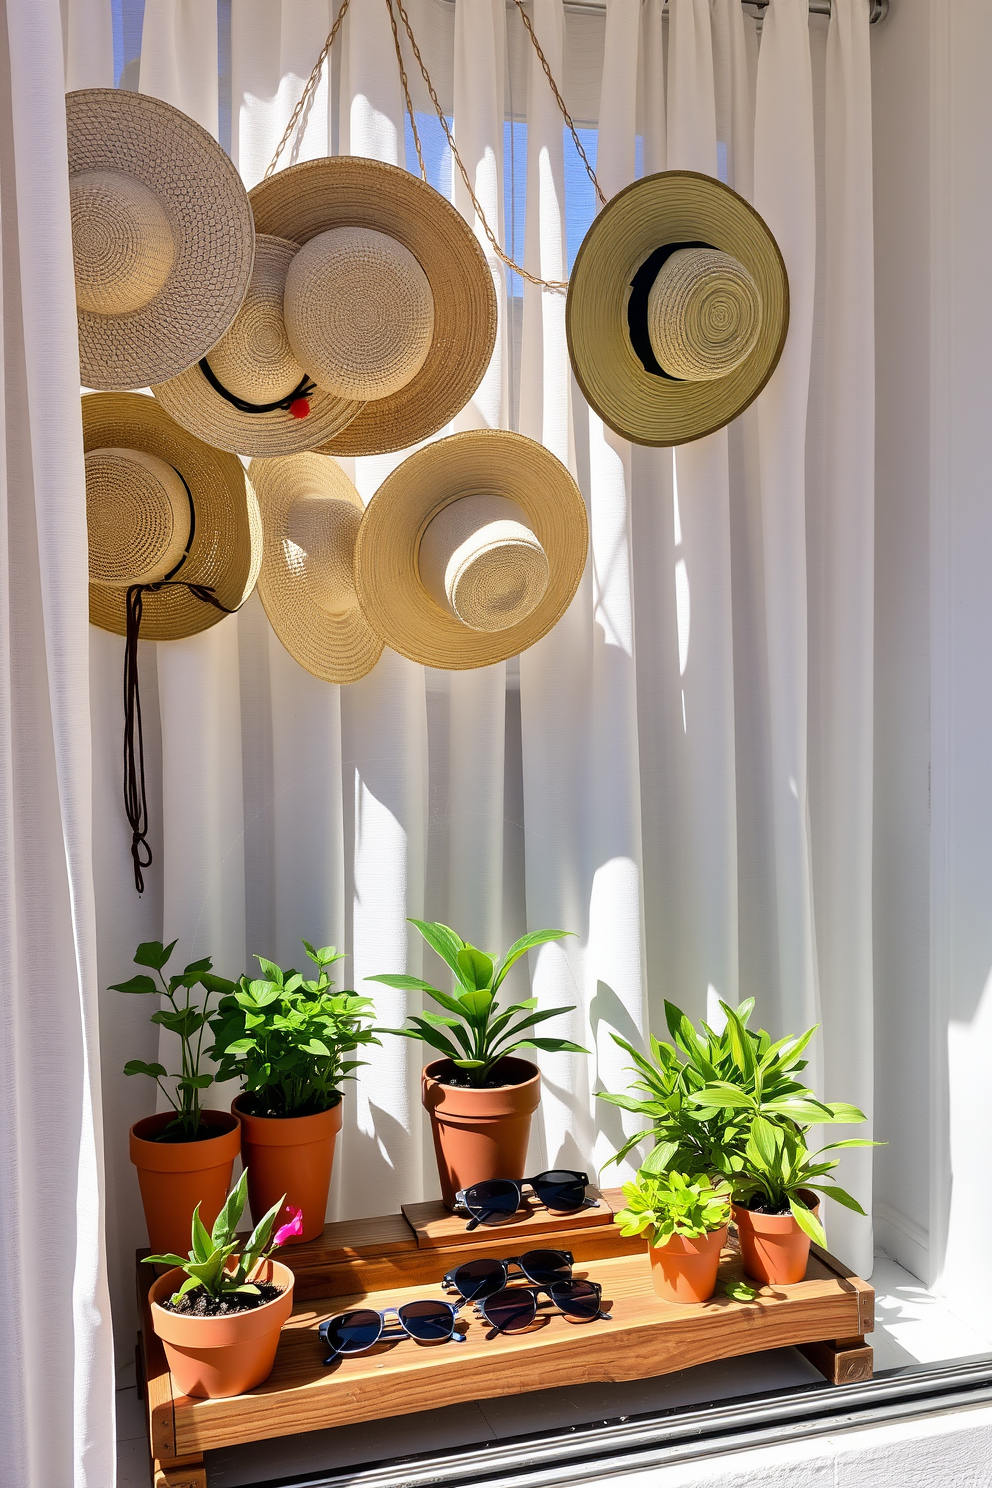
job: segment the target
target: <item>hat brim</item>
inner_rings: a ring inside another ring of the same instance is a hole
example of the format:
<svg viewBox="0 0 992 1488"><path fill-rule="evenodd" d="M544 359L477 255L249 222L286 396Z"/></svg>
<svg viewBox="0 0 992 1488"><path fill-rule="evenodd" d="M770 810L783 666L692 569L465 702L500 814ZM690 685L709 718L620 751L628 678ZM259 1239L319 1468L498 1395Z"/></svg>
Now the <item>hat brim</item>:
<svg viewBox="0 0 992 1488"><path fill-rule="evenodd" d="M212 387L197 363L165 383L152 385L153 394L176 421L220 449L246 456L286 456L314 449L335 437L355 418L365 405L359 402L338 398L318 388L308 395L310 413L305 419L297 419L286 410L276 409L263 413L246 413L235 408Z"/></svg>
<svg viewBox="0 0 992 1488"><path fill-rule="evenodd" d="M199 360L217 343L232 321L247 293L254 257L254 227L247 194L235 167L217 142L195 121L159 99L127 90L86 89L66 95L69 175L96 170L128 173L158 196L174 230L177 257L162 289L148 304L133 312L105 316L78 308L81 381L86 387L108 390L133 389L168 380Z"/></svg>
<svg viewBox="0 0 992 1488"><path fill-rule="evenodd" d="M449 670L473 669L502 661L527 649L551 630L568 608L581 580L588 549L588 524L584 501L573 478L557 458L536 442L510 431L465 431L428 445L411 455L388 477L370 501L360 528L354 556L357 596L371 624L390 648L419 663ZM421 539L429 523L444 507L464 496L479 493L508 497L519 505L547 555L550 571L549 585L536 609L518 624L499 632L471 630L432 600L419 577L418 556Z"/></svg>
<svg viewBox="0 0 992 1488"><path fill-rule="evenodd" d="M171 586L158 591L144 591L141 636L155 640L179 639L205 630L224 618L224 612L191 593L187 585L196 584L210 589L226 611L234 612L246 601L255 586L262 558L262 530L257 499L238 457L209 447L173 421L152 397L138 393L92 393L82 397L83 449L118 448L140 450L163 459L180 473L190 489L195 509L195 531L189 554ZM90 622L118 634L126 634L125 588L90 584Z"/></svg>
<svg viewBox="0 0 992 1488"><path fill-rule="evenodd" d="M742 197L716 179L696 172L668 171L641 179L614 196L594 221L579 248L570 279L566 305L566 325L569 353L575 377L588 403L612 430L635 443L652 446L670 446L690 442L713 432L737 417L758 395L776 367L788 332L789 290L786 266L774 237L760 215ZM761 294L762 320L757 343L745 360L727 376L704 382L678 381L647 372L631 346L626 310L634 273L656 248L678 242L705 243L734 257L750 271Z"/></svg>
<svg viewBox="0 0 992 1488"><path fill-rule="evenodd" d="M276 636L296 661L314 676L333 683L351 683L366 675L378 661L384 646L357 603L342 615L330 615L313 601L299 575L292 572L285 555L286 520L296 499L315 494L338 500L347 500L363 512L364 505L357 489L331 457L313 452L286 457L253 460L248 472L258 497L262 520L264 555L258 583L260 599Z"/></svg>
<svg viewBox="0 0 992 1488"><path fill-rule="evenodd" d="M464 407L478 386L493 354L497 325L497 303L491 273L478 240L459 212L425 181L396 166L360 157L342 156L298 163L258 184L250 194L257 230L303 244L321 233L340 226L365 226L389 235L409 249L426 273L434 300L434 329L430 351L420 371L398 393L368 402L361 413L324 448L328 454L347 456L385 453L410 447L440 430Z"/></svg>

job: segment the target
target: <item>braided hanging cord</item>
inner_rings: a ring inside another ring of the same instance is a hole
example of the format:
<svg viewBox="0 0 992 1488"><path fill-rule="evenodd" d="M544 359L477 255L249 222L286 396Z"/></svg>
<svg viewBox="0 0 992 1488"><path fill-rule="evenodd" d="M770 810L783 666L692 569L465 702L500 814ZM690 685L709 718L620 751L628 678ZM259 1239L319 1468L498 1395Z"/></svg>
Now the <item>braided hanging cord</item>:
<svg viewBox="0 0 992 1488"><path fill-rule="evenodd" d="M469 174L456 147L455 140L429 73L402 0L386 0L405 104L410 120L422 179L428 179L395 17L398 12L428 93L480 225L494 253L504 265L530 284L555 293L565 293L568 280L547 280L531 273L504 252L473 189ZM281 155L297 127L310 99L318 86L322 69L339 31L351 0L344 0L333 25L264 177L268 179L274 173ZM523 0L514 0L560 111L601 205L606 199L579 136L523 4Z"/></svg>

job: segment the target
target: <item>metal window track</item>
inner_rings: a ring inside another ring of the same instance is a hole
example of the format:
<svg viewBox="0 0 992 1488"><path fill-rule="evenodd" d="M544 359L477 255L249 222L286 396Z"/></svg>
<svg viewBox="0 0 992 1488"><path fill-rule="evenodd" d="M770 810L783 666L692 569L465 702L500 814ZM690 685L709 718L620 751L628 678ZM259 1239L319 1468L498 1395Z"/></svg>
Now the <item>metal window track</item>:
<svg viewBox="0 0 992 1488"><path fill-rule="evenodd" d="M992 1402L992 1363L984 1361L957 1361L930 1369L894 1372L861 1385L834 1387L808 1386L742 1401L574 1428L472 1448L462 1448L333 1473L282 1478L257 1488L435 1488L472 1483L489 1488L554 1488L764 1446L785 1443L859 1427L882 1424Z"/></svg>
<svg viewBox="0 0 992 1488"><path fill-rule="evenodd" d="M869 24L875 24L885 19L889 10L889 0L867 0L869 11ZM563 0L566 9L605 11L605 0ZM829 16L831 12L831 0L808 0L809 13ZM762 14L772 0L741 0L742 4L751 12Z"/></svg>

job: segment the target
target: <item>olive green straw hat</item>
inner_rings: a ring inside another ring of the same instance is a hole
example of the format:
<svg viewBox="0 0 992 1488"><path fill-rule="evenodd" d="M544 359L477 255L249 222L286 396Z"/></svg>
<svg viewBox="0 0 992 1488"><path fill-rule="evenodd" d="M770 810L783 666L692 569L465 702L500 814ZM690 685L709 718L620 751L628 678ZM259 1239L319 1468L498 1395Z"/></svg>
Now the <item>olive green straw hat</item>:
<svg viewBox="0 0 992 1488"><path fill-rule="evenodd" d="M414 661L446 670L487 666L522 652L550 631L567 609L581 580L588 549L587 515L581 493L566 468L543 446L514 432L483 430L456 434L428 445L412 454L388 477L368 504L354 549L357 596L369 623L388 646Z"/></svg>
<svg viewBox="0 0 992 1488"><path fill-rule="evenodd" d="M66 96L70 199L82 384L104 390L136 389L171 377L197 362L225 333L243 301L253 268L254 228L247 195L238 173L218 143L191 118L155 97L125 90L88 88Z"/></svg>
<svg viewBox="0 0 992 1488"><path fill-rule="evenodd" d="M757 397L777 365L789 326L788 277L779 247L763 219L742 197L714 178L690 171L669 171L643 178L616 195L599 213L580 246L569 283L565 314L569 352L576 379L589 404L611 429L637 444L675 446L704 436L732 421Z"/></svg>

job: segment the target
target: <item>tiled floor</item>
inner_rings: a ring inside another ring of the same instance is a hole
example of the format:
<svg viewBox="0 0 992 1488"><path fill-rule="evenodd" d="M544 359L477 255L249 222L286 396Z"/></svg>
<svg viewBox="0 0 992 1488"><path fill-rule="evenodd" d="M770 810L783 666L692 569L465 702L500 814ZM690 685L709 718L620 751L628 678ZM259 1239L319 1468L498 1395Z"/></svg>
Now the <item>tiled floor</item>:
<svg viewBox="0 0 992 1488"><path fill-rule="evenodd" d="M209 1488L238 1488L333 1467L337 1470L367 1462L501 1440L511 1437L784 1388L821 1379L797 1351L784 1349L737 1360L722 1361L651 1380L612 1385L587 1385L441 1408L430 1412L210 1453L208 1459ZM991 1353L992 1343L945 1309L914 1277L883 1255L878 1257L872 1279L876 1290L875 1371ZM143 1411L133 1388L118 1391L118 1488L149 1488L150 1478Z"/></svg>

